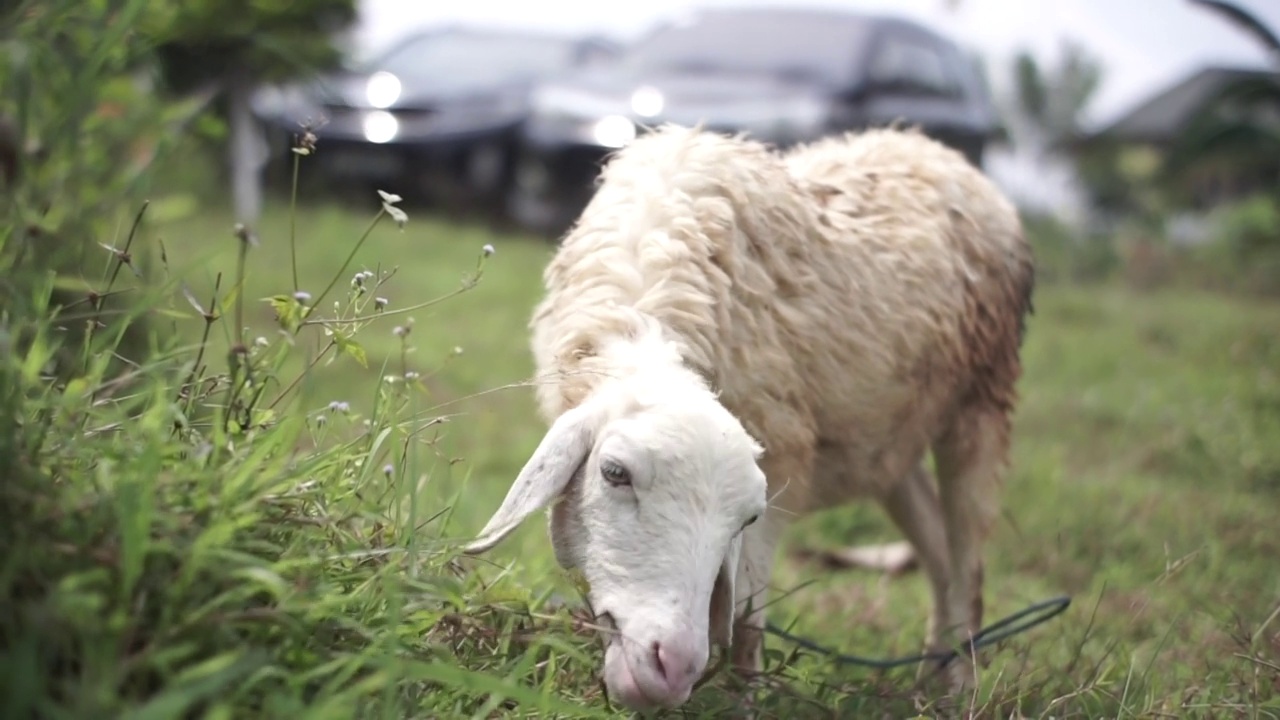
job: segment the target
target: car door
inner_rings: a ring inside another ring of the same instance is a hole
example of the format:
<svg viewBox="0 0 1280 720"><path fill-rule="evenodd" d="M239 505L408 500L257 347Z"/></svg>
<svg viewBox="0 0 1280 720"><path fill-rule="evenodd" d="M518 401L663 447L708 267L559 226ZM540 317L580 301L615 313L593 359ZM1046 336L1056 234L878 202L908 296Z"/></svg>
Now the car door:
<svg viewBox="0 0 1280 720"><path fill-rule="evenodd" d="M885 126L897 122L908 126L917 125L928 134L972 156L976 150L980 155L982 135L969 103L968 89L956 61L962 61L958 53L925 33L917 33L905 28L895 28L877 35L866 56L865 79L860 110L864 124L871 126Z"/></svg>

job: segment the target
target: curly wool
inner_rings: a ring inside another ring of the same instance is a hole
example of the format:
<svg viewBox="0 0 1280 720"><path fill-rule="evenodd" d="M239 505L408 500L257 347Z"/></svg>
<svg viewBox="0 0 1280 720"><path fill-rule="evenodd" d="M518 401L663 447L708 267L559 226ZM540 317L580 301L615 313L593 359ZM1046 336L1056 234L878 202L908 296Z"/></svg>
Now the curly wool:
<svg viewBox="0 0 1280 720"><path fill-rule="evenodd" d="M870 493L882 497L942 433L960 408L978 403L1005 414L1014 404L1023 316L1029 311L1034 270L1016 211L988 180L958 153L912 130L883 129L827 139L780 154L754 141L665 124L616 154L604 168L596 194L543 273L547 293L530 320L540 411L548 421L581 402L606 375L635 370L633 344L649 338L663 342L713 387L770 455L814 451L817 463L809 477L769 477L775 505L799 513Z"/></svg>

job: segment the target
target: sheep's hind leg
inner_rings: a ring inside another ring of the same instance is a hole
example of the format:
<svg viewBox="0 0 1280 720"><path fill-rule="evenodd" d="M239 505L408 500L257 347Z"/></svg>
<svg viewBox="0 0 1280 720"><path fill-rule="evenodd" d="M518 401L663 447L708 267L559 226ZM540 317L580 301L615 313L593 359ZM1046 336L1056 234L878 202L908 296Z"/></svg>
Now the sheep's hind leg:
<svg viewBox="0 0 1280 720"><path fill-rule="evenodd" d="M941 636L948 646L963 648L981 627L983 616L984 561L982 547L998 516L1000 496L1007 466L1010 434L1010 424L1007 415L995 409L982 406L971 406L957 415L956 421L933 448L937 463L940 497L950 560L951 576L946 592L946 625ZM953 693L966 690L975 682L973 662L965 655L951 662L948 676Z"/></svg>

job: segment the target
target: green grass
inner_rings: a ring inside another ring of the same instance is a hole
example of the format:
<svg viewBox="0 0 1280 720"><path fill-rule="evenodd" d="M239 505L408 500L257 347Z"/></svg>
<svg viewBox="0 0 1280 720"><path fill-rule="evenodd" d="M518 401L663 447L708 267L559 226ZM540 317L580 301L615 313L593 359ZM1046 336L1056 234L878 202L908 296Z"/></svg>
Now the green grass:
<svg viewBox="0 0 1280 720"><path fill-rule="evenodd" d="M598 656L571 616L540 607L551 592L573 597L571 587L554 567L542 520L531 520L486 561L457 561L445 540L466 538L484 523L543 433L533 409L526 324L552 247L543 242L435 222L412 213L403 231L385 220L368 236L321 309L342 299L356 270L395 270L380 290L391 312L457 291L474 270L483 245L494 247L476 287L437 305L376 320L358 333L368 367L344 354L300 374L328 339L307 327L282 359L267 397L275 397L301 377L262 430L228 436L203 428L211 463L179 441L147 443L169 426L164 403L149 402L142 390L119 412L137 432L131 445L95 437L74 448L77 412L52 413L52 454L80 474L55 467L70 487L49 524L72 546L98 548L101 562L47 548L23 572L45 579L49 611L61 626L30 631L24 653L60 658L48 681L65 717L105 717L150 703L142 717L177 717L190 706L206 717L459 717L608 715L595 673ZM1006 515L987 548L987 620L996 619L1052 594L1073 595L1069 612L987 653L980 690L967 706L989 717L1280 717L1279 527L1274 519L1280 496L1280 307L1188 292L1139 294L1112 287L1042 286L1030 326ZM890 580L854 571L828 572L790 559L787 549L897 538L876 509L847 507L799 522L778 563L778 592L813 581L773 606L772 619L844 651L880 657L917 652L930 599L920 572ZM887 672L837 667L770 638L770 667L778 671L759 705L761 717L903 717L936 709L914 704L911 668ZM144 242L164 241L169 276L182 279L207 307L219 272L223 297L235 282L238 246L227 215L208 212L152 226ZM248 252L243 323L274 348L286 347L266 297L293 294L289 215L276 204L256 230L259 244ZM369 225L370 214L319 205L296 217L300 289L318 297ZM734 702L732 686L716 682L698 693L686 714L711 717ZM194 352L205 325L175 292L171 326ZM215 374L232 343L221 320L204 350ZM382 378L408 371L426 378L411 392ZM335 400L350 403L351 416L324 410ZM412 318L412 332L403 339L391 331Z"/></svg>
<svg viewBox="0 0 1280 720"><path fill-rule="evenodd" d="M334 401L347 402L354 413L369 416L384 374L403 376L406 370L423 376L415 396L449 422L431 429L441 456L466 459L449 473L432 476L433 493L443 498L461 487L464 472L498 493L504 478L513 479L546 430L534 415L527 322L541 287L541 271L554 249L538 239L497 235L481 227L452 225L413 215L402 230L385 220L353 257L351 267L330 296L330 301L347 292L350 277L359 271L394 273L382 288L369 294L387 299L384 317L359 334L367 356L367 369L347 357L317 365L305 386L317 408ZM220 272L224 289L234 276L238 252L227 216L201 215L154 229L153 233L166 245L170 263L197 268L187 276L192 293L206 305ZM296 216L297 258L301 289L317 296L367 228L372 215L325 204L301 209ZM256 230L260 245L251 251L246 286L246 324L252 328L250 336L270 337L278 331L273 308L259 299L292 292L289 212L281 207L264 218ZM501 498L491 496L452 509L459 534L478 530ZM491 245L495 254L486 261L480 282L472 289L455 295L473 273L485 245ZM318 333L307 352L291 356L286 372L296 372L325 343ZM393 330L411 324L408 354L401 358L401 341ZM198 341L199 323L174 324L192 342ZM432 307L402 313L405 308L447 297ZM537 539L538 528L526 528L522 538ZM218 354L225 352L226 343L215 344ZM526 544L514 536L508 546Z"/></svg>

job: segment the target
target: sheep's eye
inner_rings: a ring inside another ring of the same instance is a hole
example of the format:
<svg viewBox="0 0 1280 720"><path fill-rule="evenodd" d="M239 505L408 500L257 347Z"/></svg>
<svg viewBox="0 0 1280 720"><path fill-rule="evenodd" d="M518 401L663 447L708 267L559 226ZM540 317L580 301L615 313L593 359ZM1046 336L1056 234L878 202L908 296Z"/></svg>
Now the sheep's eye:
<svg viewBox="0 0 1280 720"><path fill-rule="evenodd" d="M607 482L612 485L617 486L629 485L631 482L631 477L629 471L621 465L615 462L610 461L606 461L601 464L601 472Z"/></svg>
<svg viewBox="0 0 1280 720"><path fill-rule="evenodd" d="M755 515L750 518L744 523L743 528L744 529L755 523L759 519L759 515Z"/></svg>

